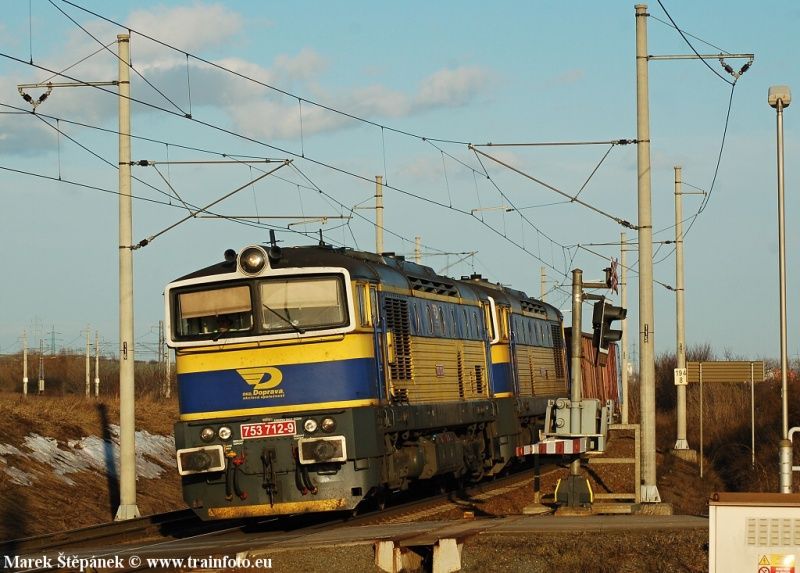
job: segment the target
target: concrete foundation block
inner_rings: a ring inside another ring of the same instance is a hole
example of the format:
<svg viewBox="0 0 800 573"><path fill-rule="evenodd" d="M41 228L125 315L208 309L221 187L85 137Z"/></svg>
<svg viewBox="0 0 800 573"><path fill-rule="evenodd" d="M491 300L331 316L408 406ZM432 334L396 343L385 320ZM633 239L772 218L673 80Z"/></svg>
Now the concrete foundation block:
<svg viewBox="0 0 800 573"><path fill-rule="evenodd" d="M450 538L445 538L438 541L433 548L433 554L432 573L453 573L461 570L461 560L463 547L463 543L458 543L456 539Z"/></svg>
<svg viewBox="0 0 800 573"><path fill-rule="evenodd" d="M397 546L393 540L383 540L375 543L375 565L383 571L390 573L400 573L404 571L418 571L422 566L423 557L411 550L410 548Z"/></svg>

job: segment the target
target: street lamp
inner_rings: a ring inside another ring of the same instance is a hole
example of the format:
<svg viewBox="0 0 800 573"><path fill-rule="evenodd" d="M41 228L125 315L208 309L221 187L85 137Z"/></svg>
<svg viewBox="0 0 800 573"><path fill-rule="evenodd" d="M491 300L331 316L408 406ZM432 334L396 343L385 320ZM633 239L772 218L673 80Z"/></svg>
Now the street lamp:
<svg viewBox="0 0 800 573"><path fill-rule="evenodd" d="M777 166L778 188L778 223L779 245L779 289L780 311L781 381L782 409L782 438L779 449L780 493L791 493L792 487L792 447L788 432L788 411L787 374L788 368L786 322L786 285L785 248L784 175L783 130L783 109L789 106L791 99L791 93L788 86L770 86L768 94L768 104L777 110Z"/></svg>

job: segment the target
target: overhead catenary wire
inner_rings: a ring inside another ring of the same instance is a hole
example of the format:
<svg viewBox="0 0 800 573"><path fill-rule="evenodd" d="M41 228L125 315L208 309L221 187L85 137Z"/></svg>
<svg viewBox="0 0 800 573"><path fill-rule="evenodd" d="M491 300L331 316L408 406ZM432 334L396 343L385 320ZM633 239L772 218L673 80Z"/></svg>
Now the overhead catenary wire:
<svg viewBox="0 0 800 573"><path fill-rule="evenodd" d="M100 192L112 195L119 196L119 191L114 189L110 189L96 185L64 178L60 179L54 176L11 167L0 164L0 170L72 186ZM202 212L204 212L222 219L226 219L231 222L250 227L261 229L272 229L290 232L299 235L307 237L315 237L317 233L308 233L299 231L286 226L275 225L232 218L223 214L219 214L207 210ZM131 195L132 199L157 205L179 209L183 209L182 206L173 204L168 202L136 195ZM331 240L331 244L339 244L338 242Z"/></svg>
<svg viewBox="0 0 800 573"><path fill-rule="evenodd" d="M119 55L105 45L87 29L79 23L62 9L55 4L54 0L48 0L49 3L80 29L108 51L114 58L119 59ZM162 91L154 85L134 67L132 63L128 62L128 66L149 86L168 102L174 106L177 110L187 116L191 115L186 112Z"/></svg>
<svg viewBox="0 0 800 573"><path fill-rule="evenodd" d="M478 157L478 163L482 170L479 170L459 158L448 152L432 141L427 141L427 143L439 151L442 155L450 158L467 169L472 173L475 186L478 207L477 212L481 213L480 218L480 222L485 222L482 213L484 209L481 203L477 182L478 175L487 179L503 198L511 203L506 193L501 190L496 181L492 178ZM520 213L520 217L521 221L527 224L536 231L538 237L543 237L549 241L552 246L559 246L563 251L563 245L555 240L543 231L529 219ZM506 210L519 212L521 210L514 206ZM474 216L476 211L471 209L470 214ZM566 276L566 271L559 271ZM523 238L524 236L524 227L523 229ZM477 158L477 154L473 154Z"/></svg>
<svg viewBox="0 0 800 573"><path fill-rule="evenodd" d="M726 78L716 70L710 66L710 65L704 58L700 57L700 54L689 40L681 28L677 25L672 17L666 9L661 0L657 0L659 5L666 15L672 24L674 28L684 40L689 47L700 60L708 69L722 80L730 85L735 85L736 80L731 81Z"/></svg>
<svg viewBox="0 0 800 573"><path fill-rule="evenodd" d="M744 65L738 73L734 72L729 66L723 63L725 70L733 75L734 79L730 80L721 75L718 71L711 67L689 40L687 35L721 52L720 56L731 53L704 40L686 32L680 28L665 7L661 0L657 0L659 5L669 19L669 23L652 16L655 20L676 30L698 59L714 74L730 86L730 91L720 146L715 165L711 184L707 192L699 188L692 186L700 191L704 191L705 195L698 210L692 215L686 218L690 222L683 234L682 239L688 235L701 214L707 207L716 183L723 154L731 116L733 97L738 79L752 65L752 55L749 62ZM674 248L662 258L654 261L654 266L666 260L675 252ZM673 225L657 232L662 232L675 227Z"/></svg>
<svg viewBox="0 0 800 573"><path fill-rule="evenodd" d="M66 133L58 126L59 122L69 123L110 133L118 134L118 131L78 122L71 122L62 118L34 112L30 110L23 110L12 112L0 112L5 113L33 116L58 133L59 137L63 136L88 153L114 169L118 169L118 165L107 159L80 142L72 136ZM171 199L173 195L180 200L187 210L200 208L184 201L164 175L156 167L156 171L169 188L172 194L166 192L134 175L132 179L161 194ZM268 163L280 160L270 158L259 158L254 160L248 159L240 160L220 152L215 152L191 147L192 150L216 154L230 158L235 163L249 164L253 161L260 163ZM131 137L180 147L179 144L164 142L131 134ZM136 163L142 165L147 164L155 167L158 162L154 161ZM201 163L196 161L184 162L178 161L172 162L168 161L167 166L172 163ZM15 109L21 109L14 106L0 102L0 106L9 107ZM275 175L276 178L288 183L297 184L286 179ZM48 119L56 122L55 126L47 121ZM226 217L231 221L236 218ZM163 204L172 206L171 202ZM143 199L141 196L136 198Z"/></svg>
<svg viewBox="0 0 800 573"><path fill-rule="evenodd" d="M204 207L200 208L198 212L204 212L210 208L260 180L270 175L274 172L290 163L290 160L286 160L283 164L278 166L271 170L238 187L232 191L213 201ZM190 214L162 230L154 234L149 236L135 245L130 246L131 250L143 247L149 244L156 238L173 229L183 223L197 216L197 212L190 212Z"/></svg>
<svg viewBox="0 0 800 573"><path fill-rule="evenodd" d="M502 191L495 181L490 175L488 171L478 155L478 154L487 155L480 152L476 152L476 157L483 170L482 175L488 180L489 180L504 200L508 202L511 208L515 211L517 211L516 206L511 200L506 193ZM543 232L527 218L524 214L520 213L520 217L524 220L534 229L543 236L548 239L551 243L556 244L563 248L563 246Z"/></svg>
<svg viewBox="0 0 800 573"><path fill-rule="evenodd" d="M323 195L344 209L348 209L351 215L361 219L375 226L373 221L361 214L356 212L354 207L348 207L325 191L320 187L305 173L294 163L290 163L291 167L315 189L319 193ZM382 230L399 239L410 244L414 244L414 241L384 226L383 225ZM421 244L425 248L437 251L442 250L426 244Z"/></svg>
<svg viewBox="0 0 800 573"><path fill-rule="evenodd" d="M263 147L298 158L319 166L373 184L371 177L361 175L338 166L306 156L302 158L298 153L283 148L234 131L193 117L188 117L166 108L132 97L127 97L131 101L174 116L183 118L187 120L231 136L236 137ZM467 215L469 212L412 192L384 182L384 187L424 202ZM14 56L0 52L0 56L27 65L32 65ZM118 94L101 86L90 86L94 88L119 98ZM550 266L557 272L562 273L527 249L523 249L541 262ZM52 73L51 69L32 63L33 67ZM63 77L71 80L80 82L80 80L64 74ZM505 237L513 244L520 246L517 242Z"/></svg>
<svg viewBox="0 0 800 573"><path fill-rule="evenodd" d="M125 134L133 139L170 146L184 150L213 155L229 158L234 160L241 159L242 161L250 159L261 161L262 160L280 160L276 158L243 154L230 153L177 143L144 136L133 133ZM115 135L120 135L120 131L110 128L103 127L44 113L0 102L0 107L16 110L11 112L0 112L5 114L37 116L68 124Z"/></svg>
<svg viewBox="0 0 800 573"><path fill-rule="evenodd" d="M636 227L629 222L604 211L577 198L577 195L573 196L505 162L474 147L473 145L469 147L477 154L479 154L533 181L538 184L567 198L572 202L577 203L603 216L612 220L626 228L635 229Z"/></svg>
<svg viewBox="0 0 800 573"><path fill-rule="evenodd" d="M38 114L28 110L22 110L16 113L35 116L40 120L53 129L55 129L83 149L108 165L118 169L118 166L106 159L57 128L48 123L44 118L50 118L58 122L60 118L43 114ZM208 211L186 202L180 197L175 189L166 179L157 168L156 171L161 177L173 193L175 197L179 199L188 211L199 213ZM233 159L235 163L249 164L255 161L259 163L263 162L267 163L276 161L278 160L267 158L261 158L254 160L247 159L243 160ZM78 122L70 122L78 125L103 131L118 134L116 130L107 129ZM173 196L134 176L133 179L169 197ZM216 154L226 157L232 157L231 155L193 147L183 146L193 150ZM315 187L307 187L280 177L275 177L289 183L311 190L319 190ZM141 138L153 142L162 143L166 145L181 146L178 144L165 142L148 138ZM208 161L172 161L168 163L211 163ZM147 161L137 163L145 166L150 165L154 166L160 162L154 161ZM216 215L215 216L235 221L238 218ZM16 109L21 109L11 105L0 103L0 106L4 106ZM397 235L401 240L410 241L407 238ZM171 206L171 204L158 202L162 204ZM309 233L300 233L304 235L309 236ZM134 137L140 136L130 135Z"/></svg>
<svg viewBox="0 0 800 573"><path fill-rule="evenodd" d="M252 160L247 159L241 160L236 159L232 155L210 150L161 141L150 138L145 138L131 134L131 137L143 139L152 142L161 143L168 146L181 147L191 150L232 158L233 162L245 164L250 164L254 161L261 163L266 163L278 161L270 158L260 158ZM39 114L7 104L0 103L0 105L21 111L6 112L23 115L33 115L53 129L58 129L44 120L46 118L56 121L63 120L84 127L111 133L118 134L118 131L79 122L70 122L57 117L39 113ZM210 212L194 205L186 202L182 199L174 188L156 167L156 171L165 183L188 211L197 213ZM71 141L89 153L102 161L108 165L118 169L117 165L107 160L72 137L59 131ZM171 198L172 195L134 176L133 179ZM317 187L304 186L300 184L281 177L275 176L276 178L291 184L310 190L318 191ZM210 213L216 217L230 220L236 222L241 222L238 218ZM155 166L159 162L155 161L145 161L138 164ZM208 163L208 161L199 162L195 161L184 162L180 161L171 161L168 163ZM277 228L291 230L297 232L287 227L271 227L268 228ZM174 206L170 203L156 202L156 203L170 206ZM410 240L397 234L402 240L408 241ZM309 237L309 233L298 233ZM240 155L238 157L256 157ZM141 197L133 197L139 199L144 199ZM341 203L340 206L345 207Z"/></svg>
<svg viewBox="0 0 800 573"><path fill-rule="evenodd" d="M609 257L595 251L582 244L576 245L577 249L583 250L600 258L607 261ZM639 272L634 269L638 264L637 260L635 264L628 266L627 264L624 268L630 272L634 276L638 276ZM672 286L666 283L659 281L654 278L653 281L654 283L658 284L668 290L672 291L676 290Z"/></svg>
<svg viewBox="0 0 800 573"><path fill-rule="evenodd" d="M53 127L41 114L37 114L27 110L25 113L36 117L46 125L57 132L59 136L63 136L91 155L117 170L119 166L108 160L78 141L73 137L63 132L58 125L58 118L55 119L57 125ZM177 192L156 168L157 172L191 215L193 217L200 213L207 213L231 221L239 223L247 223L234 217L216 214L208 210L212 206L222 200L218 200L211 204L205 207L199 207L186 202L179 196ZM73 181L64 180L61 175L60 162L59 160L58 178L32 172L3 167L6 171L13 171L21 174L59 181L63 181L69 184L119 195L119 192L106 189ZM133 179L158 192L166 196L171 198L170 194L134 176ZM132 196L132 198L166 206L175 206L171 203L153 200L145 197L136 196ZM310 234L297 232L287 225L286 227L267 226L267 228L276 228L289 230L308 237ZM153 237L141 242L136 248L146 245ZM258 162L274 162L275 160L267 159L263 159ZM155 166L155 162L138 162L141 164L149 164ZM276 171L273 170L256 179L257 180ZM166 230L157 234L156 236L163 234ZM229 193L223 199L233 194ZM255 182L255 180L247 184L249 185ZM170 229L177 225L177 224L170 226Z"/></svg>
<svg viewBox="0 0 800 573"><path fill-rule="evenodd" d="M101 46L100 48L75 62L67 67L45 79L38 83L42 84L46 84L56 77L71 69L80 64L86 61L92 57L108 49L117 42L116 40Z"/></svg>
<svg viewBox="0 0 800 573"><path fill-rule="evenodd" d="M682 30L685 35L694 39L724 54L729 54L732 53L719 47L703 39L684 30ZM652 14L649 14L649 17L658 22L662 24L672 28L678 30L677 26L673 23L663 20Z"/></svg>
<svg viewBox="0 0 800 573"><path fill-rule="evenodd" d="M77 9L118 26L127 28L129 31L177 52L190 56L203 63L259 85L291 98L295 98L300 102L305 102L323 109L366 124L381 128L383 141L383 132L387 130L424 141L469 145L468 142L451 139L435 138L424 136L376 122L358 116L301 96L277 87L188 52L164 41L143 33L136 29L113 20L69 0L61 1ZM592 142L558 142L554 145L608 143L619 145L635 142L635 140L620 139L614 141ZM408 194L408 192L389 186L385 165L385 140L384 143L384 171L385 185L391 189ZM306 158L304 149L301 148L300 157ZM538 233L542 232L533 225L527 221ZM624 224L622 220L618 220L619 224ZM421 197L409 194L419 199ZM49 0L52 4L53 0Z"/></svg>
<svg viewBox="0 0 800 573"><path fill-rule="evenodd" d="M262 81L182 49L169 43L144 33L137 29L109 18L69 0L60 1L88 14L129 31L169 49L192 58L202 63L263 87L292 99L299 99L306 103L333 113L362 123L421 140L429 139L436 142L466 145L470 142L441 138L431 138L376 122L313 100L301 96ZM54 0L48 0L51 4Z"/></svg>
<svg viewBox="0 0 800 573"><path fill-rule="evenodd" d="M612 145L610 146L634 144L639 142L634 139L619 139L615 140L583 141L526 142L497 143L489 142L482 144L470 144L474 147L537 147L580 146L605 145Z"/></svg>
<svg viewBox="0 0 800 573"><path fill-rule="evenodd" d="M328 110L365 123L381 127L382 131L386 129L405 135L415 137L423 141L435 141L443 143L450 143L467 144L465 142L449 139L445 139L425 137L403 130L396 129L379 123L364 119L354 115L319 103L296 95L289 92L264 83L225 67L206 60L195 55L180 49L172 45L152 37L137 30L128 28L130 33L135 33L139 35L185 55L187 59L187 68L188 66L188 60L190 56L204 63L228 72L268 88L276 90L278 92L291 97L297 97L302 107L302 100ZM123 25L81 6L76 3L67 1L66 3L78 9L111 23L121 26ZM73 18L59 8L50 0L51 3L71 21L99 43L99 41ZM524 220L535 229L539 235L544 236L552 242L553 240L523 217ZM400 189L394 188L395 190L423 200L425 199ZM165 98L177 109L182 112L183 110L168 98ZM211 127L218 128L218 126L211 125L206 122L200 122ZM629 141L623 140L618 140L614 143L626 143ZM151 106L166 112L172 110L165 110L156 106ZM306 155L301 148L301 157ZM501 233L502 236L509 238L506 233ZM190 119L192 114L184 114ZM187 83L187 89L190 89L190 84ZM316 162L325 166L324 162ZM187 70L187 81L188 83L188 68ZM138 102L148 105L146 102ZM385 141L384 143L384 155L385 153ZM334 166L326 165L330 167Z"/></svg>
<svg viewBox="0 0 800 573"><path fill-rule="evenodd" d="M423 141L429 142L452 143L466 145L466 142L462 142L454 140L431 138L423 137L413 133L402 130L395 129L381 124L360 118L352 114L335 109L300 97L298 101L305 101L313 105L317 105L323 109L327 109L359 121L363 121L368 124L381 127L382 131L382 139L384 138L383 134L383 130L388 130L397 133L417 138ZM135 29L130 31L140 35L185 54L187 61L187 92L190 87L188 80L188 61L190 56L204 63L214 66L215 64L181 50L141 33ZM522 217L520 217L535 229L538 235L545 238L551 242L551 252L555 246L561 246L562 254L566 255L563 246L549 237L529 221ZM340 168L328 164L324 162L316 161L312 159L311 162L321 166L331 168L343 173L363 179L371 182L371 178L366 178ZM430 203L446 208L450 208L454 211L463 214L470 214L462 209L453 209L452 204L452 198L450 198L451 206L437 201L427 201ZM428 199L396 187L387 185L387 187L399 192L423 201ZM107 21L118 24L100 15L87 10L75 3L71 2L66 3L84 11L88 12ZM523 243L521 247L526 252L538 260L542 261L541 254L541 250L538 256L526 248ZM511 240L509 236L505 233L499 232L493 229L496 233L520 247L517 242ZM199 122L202 124L215 129L223 129L206 122ZM232 70L228 70L222 66L215 66L230 72L243 77L247 77L242 74L238 74ZM548 266L557 272L561 273L563 272L558 270L547 262ZM384 145L384 173L386 170L385 165L386 161L385 156L385 142ZM287 95L293 95L278 88L277 90ZM300 157L304 157L306 152L302 148ZM240 137L247 137L228 131L227 132ZM150 106L165 111L171 112L171 110L165 110L156 106ZM250 78L246 78L257 83L262 83ZM286 150L277 149L285 154ZM269 145L262 142L256 142L263 145ZM182 111L179 106L175 106L178 110ZM271 89L275 86L265 86ZM140 101L139 103L149 104ZM492 182L496 187L496 182ZM446 155L453 157L451 154ZM110 90L104 90L110 92ZM515 209L518 211L521 209Z"/></svg>

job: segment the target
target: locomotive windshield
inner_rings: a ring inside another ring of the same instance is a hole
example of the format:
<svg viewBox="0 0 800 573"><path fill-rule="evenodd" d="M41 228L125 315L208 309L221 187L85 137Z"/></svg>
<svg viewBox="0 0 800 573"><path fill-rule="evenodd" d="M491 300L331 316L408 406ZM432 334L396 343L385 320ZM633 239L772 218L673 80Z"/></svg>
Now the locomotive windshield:
<svg viewBox="0 0 800 573"><path fill-rule="evenodd" d="M260 283L260 294L262 306L262 328L269 333L291 330L305 331L306 330L342 326L347 323L347 314L344 302L344 293L343 282L340 277L330 276L331 277L270 279Z"/></svg>
<svg viewBox="0 0 800 573"><path fill-rule="evenodd" d="M239 332L251 330L253 323L253 316L249 285L239 285L231 287L192 291L179 294L177 298L179 320L175 330L178 336L198 338L212 337L219 337L229 332Z"/></svg>
<svg viewBox="0 0 800 573"><path fill-rule="evenodd" d="M249 283L223 287L216 285L203 288L193 287L177 294L173 299L175 320L174 333L176 340L197 340L208 339L214 341L224 338L239 338L243 336L295 332L302 334L310 330L322 330L347 326L348 318L344 280L338 275L302 276L268 278Z"/></svg>

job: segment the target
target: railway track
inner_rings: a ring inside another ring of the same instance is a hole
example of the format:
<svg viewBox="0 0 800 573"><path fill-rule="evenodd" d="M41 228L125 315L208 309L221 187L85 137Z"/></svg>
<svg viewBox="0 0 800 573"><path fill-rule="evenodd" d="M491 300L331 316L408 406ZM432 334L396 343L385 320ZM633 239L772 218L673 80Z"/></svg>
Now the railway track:
<svg viewBox="0 0 800 573"><path fill-rule="evenodd" d="M533 469L524 469L513 474L472 485L462 490L445 492L419 499L405 500L400 498L398 502L379 510L353 516L349 514L312 514L287 517L203 522L189 509L62 532L0 543L0 554L30 558L49 556L52 563L58 554L70 555L78 559L119 557L123 564L105 570L118 572L148 570L130 559L133 555L138 558L150 556L184 558L190 556L235 555L266 542L272 543L293 540L322 531L343 527L365 526L426 520L457 508L471 512L482 502L530 483L533 478ZM31 571L55 570L59 567L34 567L21 569Z"/></svg>
<svg viewBox="0 0 800 573"><path fill-rule="evenodd" d="M106 523L83 528L11 540L0 543L0 554L5 555L50 551L63 548L76 548L110 542L119 543L133 542L155 536L161 536L176 532L186 527L196 527L203 524L190 509L186 509L123 521Z"/></svg>
<svg viewBox="0 0 800 573"><path fill-rule="evenodd" d="M426 520L438 515L457 509L463 510L465 513L472 512L479 508L480 504L494 497L505 494L531 483L534 477L534 469L523 469L512 474L468 486L462 490L441 493L424 499L411 501L395 507L387 507L383 511L370 513L349 520L349 525L366 525ZM542 472L549 470L550 466L542 467Z"/></svg>

